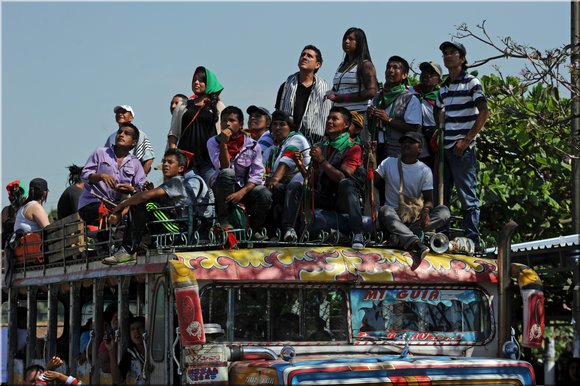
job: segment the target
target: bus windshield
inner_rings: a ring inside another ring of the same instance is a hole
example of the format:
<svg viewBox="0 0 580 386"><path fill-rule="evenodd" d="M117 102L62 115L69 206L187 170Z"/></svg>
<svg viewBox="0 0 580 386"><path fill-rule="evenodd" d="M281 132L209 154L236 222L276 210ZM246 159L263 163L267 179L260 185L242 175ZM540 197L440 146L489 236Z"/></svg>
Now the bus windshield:
<svg viewBox="0 0 580 386"><path fill-rule="evenodd" d="M490 301L484 292L476 289L388 288L351 289L353 336L360 340L428 341L444 344L483 344L491 338Z"/></svg>
<svg viewBox="0 0 580 386"><path fill-rule="evenodd" d="M245 285L241 287L226 287L214 286L204 289L201 297L204 323L218 323L226 332L224 339L230 341L253 341L257 342L274 341L347 341L347 311L345 290L337 288L256 287Z"/></svg>

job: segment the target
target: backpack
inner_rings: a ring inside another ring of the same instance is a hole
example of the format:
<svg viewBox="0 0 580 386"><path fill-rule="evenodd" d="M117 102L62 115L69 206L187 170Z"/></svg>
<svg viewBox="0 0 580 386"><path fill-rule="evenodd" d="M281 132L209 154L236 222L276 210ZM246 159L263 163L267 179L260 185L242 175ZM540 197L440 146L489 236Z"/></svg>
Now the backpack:
<svg viewBox="0 0 580 386"><path fill-rule="evenodd" d="M185 175L185 188L193 205L195 216L209 219L215 217L215 210L214 205L215 201L213 192L207 185L203 179L192 170L190 170ZM199 185L199 190L195 194L195 185L196 181Z"/></svg>

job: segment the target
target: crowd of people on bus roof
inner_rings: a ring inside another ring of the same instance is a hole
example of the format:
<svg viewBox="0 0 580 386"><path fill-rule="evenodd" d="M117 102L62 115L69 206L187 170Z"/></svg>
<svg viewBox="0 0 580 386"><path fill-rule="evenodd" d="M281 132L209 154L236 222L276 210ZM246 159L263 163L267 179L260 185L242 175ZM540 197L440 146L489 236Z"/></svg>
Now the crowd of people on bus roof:
<svg viewBox="0 0 580 386"><path fill-rule="evenodd" d="M219 97L224 88L213 71L200 65L194 71L191 86L194 95L175 94L170 103L171 119L163 161L155 169L162 169L164 182L156 188L147 181L155 156L147 134L134 125L135 111L130 105L118 105L113 108L118 127L102 147L95 149L82 168L70 166L70 188L63 200L63 216L69 213L75 198L80 217L90 226L99 227L105 222L116 224L129 217L122 244L113 255L102 260L106 265L134 261L148 219L162 220L170 217L163 206L203 204L202 213L215 204L217 223L226 230L233 229L240 204L246 208L255 241L269 240L280 228L283 241L295 242L307 223L316 222L321 209L346 216L352 249L365 249L365 216L370 214L395 245L409 251L413 259L412 269L416 269L430 249L420 239L422 232L434 230L449 232L451 190L454 185L461 205L465 235L479 248L479 201L477 195L476 138L489 116L486 99L479 80L467 72L466 48L460 43L446 40L439 46L448 75L444 77L441 67L431 60L420 63L420 83L414 86L408 84L410 65L404 58L394 55L387 59L383 85L379 84L364 30L352 27L342 37L343 58L331 84L316 74L323 63L321 51L313 45L306 45L300 53L297 71L279 86L272 114L266 107L251 105L245 110L248 115L247 128L244 128L244 112L237 106L225 106ZM11 203L2 213L3 226L33 230L46 227L48 219L42 205L48 193L47 181L35 179L31 182L26 203L18 180L7 185ZM166 231L175 232L182 230L179 225L163 223ZM443 202L438 201L440 185L443 189ZM444 167L440 173L437 163L442 157ZM440 125L444 134L436 134Z"/></svg>

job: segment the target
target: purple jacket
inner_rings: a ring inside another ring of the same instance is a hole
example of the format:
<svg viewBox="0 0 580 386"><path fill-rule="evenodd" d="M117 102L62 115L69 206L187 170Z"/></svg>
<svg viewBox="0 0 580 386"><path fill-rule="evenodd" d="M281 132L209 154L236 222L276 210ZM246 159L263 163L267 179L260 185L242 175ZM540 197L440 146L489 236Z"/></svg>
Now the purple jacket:
<svg viewBox="0 0 580 386"><path fill-rule="evenodd" d="M96 173L105 173L113 176L118 184L123 183L127 183L141 189L146 181L146 176L139 160L133 154L129 154L124 158L120 167L117 167L117 162L113 147L99 147L91 154L84 167L80 178L85 182L85 186L79 200L78 207L79 209L93 202L99 202L99 200L91 195L91 191L114 202L118 202L120 197L117 191L107 186L102 180L93 185L89 181L89 175Z"/></svg>
<svg viewBox="0 0 580 386"><path fill-rule="evenodd" d="M237 155L229 162L235 171L236 181L239 186L243 187L247 182L251 182L257 185L262 185L265 168L262 161L262 150L259 144L249 136L245 136L244 144ZM208 140L207 145L209 154L215 171L210 180L212 187L217 178L220 168L219 156L220 152L219 148L218 137L214 136Z"/></svg>

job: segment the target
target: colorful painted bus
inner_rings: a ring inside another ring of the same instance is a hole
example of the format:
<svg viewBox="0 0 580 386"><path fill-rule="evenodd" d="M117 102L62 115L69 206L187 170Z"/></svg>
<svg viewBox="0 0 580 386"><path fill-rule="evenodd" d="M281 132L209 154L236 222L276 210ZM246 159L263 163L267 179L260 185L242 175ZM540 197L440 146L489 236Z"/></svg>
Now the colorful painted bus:
<svg viewBox="0 0 580 386"><path fill-rule="evenodd" d="M31 264L25 257L10 268L9 285L3 289L3 326L8 340L6 364L9 384L19 384L26 365L45 362L55 354L66 360L64 371L91 385L112 383L111 375L102 370L98 360L99 344L103 338L103 310L109 302L118 305L119 331L127 331L129 314L146 316L145 355L142 371L131 378L138 384L243 385L337 384L394 385L536 385L532 365L518 358L519 346L536 347L543 342L543 287L536 273L527 267L510 263L509 244L514 225L503 230L497 256L472 256L457 254L429 254L416 271L410 271L411 256L406 252L377 244L360 251L326 242L281 243L245 241L242 234L236 249L223 249L225 235L214 235L208 244L188 241L186 245L174 246L161 236L155 240L157 247L138 257L136 263L106 267L80 236L60 252L48 255L45 241L44 258ZM26 307L26 352L18 353L18 307ZM92 317L91 342L80 352L81 324ZM128 344L128 334L118 333L120 351ZM524 307L514 311L514 296L521 296ZM512 336L512 328L521 325L521 332ZM70 237L70 232L62 231L62 238ZM75 253L68 253L66 248L77 248Z"/></svg>

